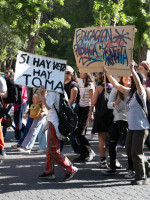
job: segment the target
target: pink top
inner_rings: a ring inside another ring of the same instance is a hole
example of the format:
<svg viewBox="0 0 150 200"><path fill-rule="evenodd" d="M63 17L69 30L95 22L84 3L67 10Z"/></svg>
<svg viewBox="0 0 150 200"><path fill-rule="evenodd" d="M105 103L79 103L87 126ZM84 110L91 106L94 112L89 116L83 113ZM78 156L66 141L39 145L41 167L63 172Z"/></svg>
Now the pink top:
<svg viewBox="0 0 150 200"><path fill-rule="evenodd" d="M150 79L149 77L146 81L145 85L147 86L145 87L150 87Z"/></svg>
<svg viewBox="0 0 150 200"><path fill-rule="evenodd" d="M27 102L28 99L26 87L24 86L22 86L22 95L23 103L19 105L14 105L14 110L15 110L19 107L26 102Z"/></svg>

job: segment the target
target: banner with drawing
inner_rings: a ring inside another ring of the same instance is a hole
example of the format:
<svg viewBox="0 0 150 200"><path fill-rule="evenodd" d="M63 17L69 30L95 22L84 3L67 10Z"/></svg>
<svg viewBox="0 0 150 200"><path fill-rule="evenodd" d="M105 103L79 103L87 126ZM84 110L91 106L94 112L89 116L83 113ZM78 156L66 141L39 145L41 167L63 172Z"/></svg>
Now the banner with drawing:
<svg viewBox="0 0 150 200"><path fill-rule="evenodd" d="M44 86L46 90L55 91L61 93L63 93L64 88L64 84L65 72L67 61L58 59L41 56L19 51L17 57L15 73L15 79L14 77L15 84L31 87L34 87L39 88L41 84L42 85Z"/></svg>
<svg viewBox="0 0 150 200"><path fill-rule="evenodd" d="M134 44L135 26L117 26L113 27L99 27L83 28L79 28L75 30L75 34L74 38L73 47L75 57L77 66L78 67L80 72L98 72L103 71L103 66L107 66L109 70L112 74L116 75L124 75L124 73L129 74L130 72L130 63L132 59L132 53Z"/></svg>

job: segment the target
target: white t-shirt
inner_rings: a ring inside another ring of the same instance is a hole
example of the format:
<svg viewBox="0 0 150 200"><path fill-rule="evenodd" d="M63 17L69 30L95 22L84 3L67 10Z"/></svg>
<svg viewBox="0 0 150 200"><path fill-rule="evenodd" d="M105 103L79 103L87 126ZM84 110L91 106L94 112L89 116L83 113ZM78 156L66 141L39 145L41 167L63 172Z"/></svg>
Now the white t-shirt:
<svg viewBox="0 0 150 200"><path fill-rule="evenodd" d="M50 92L47 93L46 99L46 103L48 106L49 108L50 106L50 110L48 110L47 119L49 121L54 125L56 133L58 139L61 140L65 137L63 136L62 136L58 129L59 122L58 117L58 116L55 109L53 105L55 104L56 109L59 111L59 107L60 95L59 93L50 91Z"/></svg>
<svg viewBox="0 0 150 200"><path fill-rule="evenodd" d="M79 104L82 108L83 107L91 106L91 101L90 97L89 92L91 89L95 91L95 88L93 83L91 83L86 87L80 87L80 100Z"/></svg>
<svg viewBox="0 0 150 200"><path fill-rule="evenodd" d="M4 78L0 76L0 92L6 92L7 91L7 87L6 82Z"/></svg>
<svg viewBox="0 0 150 200"><path fill-rule="evenodd" d="M147 117L144 111L140 105L137 101L136 99L135 92L134 94L129 102L129 103L126 104L126 108L127 118L129 130L140 130L149 129L150 127ZM143 90L143 93L140 95L137 90L137 93L139 96L143 104L145 110L147 110L146 103L146 92L147 91ZM127 95L129 96L130 89L127 89Z"/></svg>

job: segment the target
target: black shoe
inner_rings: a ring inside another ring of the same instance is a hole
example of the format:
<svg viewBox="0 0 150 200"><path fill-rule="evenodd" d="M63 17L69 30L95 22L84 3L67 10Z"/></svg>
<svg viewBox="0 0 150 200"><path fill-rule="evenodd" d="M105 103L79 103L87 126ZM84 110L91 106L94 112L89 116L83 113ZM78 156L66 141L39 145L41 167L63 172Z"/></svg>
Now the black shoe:
<svg viewBox="0 0 150 200"><path fill-rule="evenodd" d="M86 162L86 158L81 156L78 157L73 160L73 162L78 162L76 163L82 162Z"/></svg>
<svg viewBox="0 0 150 200"><path fill-rule="evenodd" d="M131 180L131 185L148 185L148 179L146 178L144 179L136 180L136 179L132 181Z"/></svg>
<svg viewBox="0 0 150 200"><path fill-rule="evenodd" d="M53 174L47 174L44 172L43 174L39 176L39 178L46 179L54 180L55 179L55 175Z"/></svg>
<svg viewBox="0 0 150 200"><path fill-rule="evenodd" d="M104 175L115 175L116 173L116 169L111 169L110 167L110 169L103 171L100 172Z"/></svg>
<svg viewBox="0 0 150 200"><path fill-rule="evenodd" d="M4 158L3 159L6 157L6 153L4 149L0 149L0 158Z"/></svg>
<svg viewBox="0 0 150 200"><path fill-rule="evenodd" d="M74 167L74 171L75 170L73 173L69 173L65 175L64 180L65 181L69 181L72 177L73 179L73 176L77 173L78 169L79 168Z"/></svg>

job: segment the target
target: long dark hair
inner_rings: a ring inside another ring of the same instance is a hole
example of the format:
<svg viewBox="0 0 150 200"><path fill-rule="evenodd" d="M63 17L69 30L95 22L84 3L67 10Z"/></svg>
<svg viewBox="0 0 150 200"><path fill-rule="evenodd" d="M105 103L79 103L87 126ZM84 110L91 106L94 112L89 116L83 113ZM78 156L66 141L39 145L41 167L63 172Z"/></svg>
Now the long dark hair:
<svg viewBox="0 0 150 200"><path fill-rule="evenodd" d="M123 93L121 93L118 89L118 93L117 91L119 97L123 102L125 98L125 97ZM123 79L123 77L121 77L119 83L124 86Z"/></svg>
<svg viewBox="0 0 150 200"><path fill-rule="evenodd" d="M71 81L73 81L77 83L79 86L79 84L76 72L74 71L72 75L71 76Z"/></svg>
<svg viewBox="0 0 150 200"><path fill-rule="evenodd" d="M132 76L131 77L131 89L129 93L129 98L128 103L130 101L134 94L137 90L135 82ZM146 81L146 80L145 76L141 73L140 72L136 72L139 77L140 80L142 85L144 86L144 85Z"/></svg>
<svg viewBox="0 0 150 200"><path fill-rule="evenodd" d="M86 73L87 77L86 75L84 86L84 87L88 87L90 84L91 83L95 84L94 83L94 81L92 75L90 73Z"/></svg>

